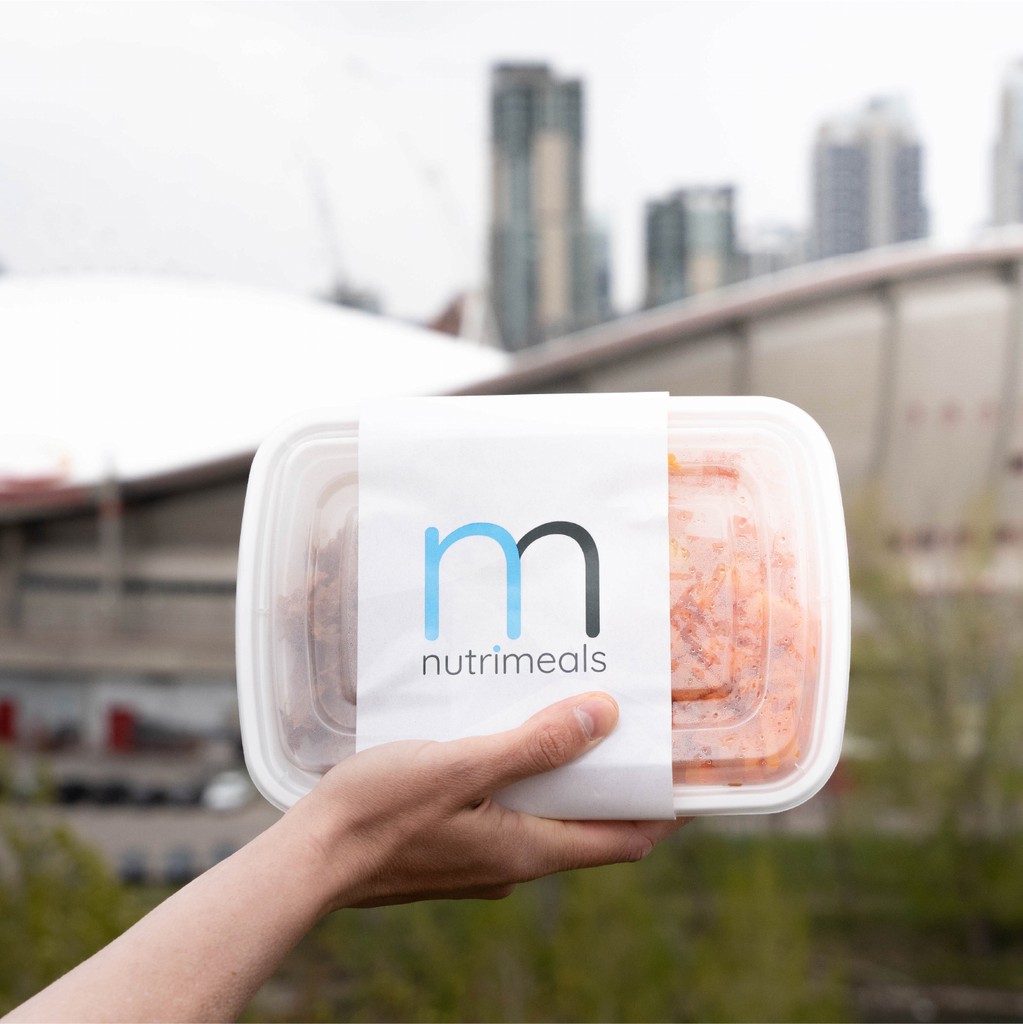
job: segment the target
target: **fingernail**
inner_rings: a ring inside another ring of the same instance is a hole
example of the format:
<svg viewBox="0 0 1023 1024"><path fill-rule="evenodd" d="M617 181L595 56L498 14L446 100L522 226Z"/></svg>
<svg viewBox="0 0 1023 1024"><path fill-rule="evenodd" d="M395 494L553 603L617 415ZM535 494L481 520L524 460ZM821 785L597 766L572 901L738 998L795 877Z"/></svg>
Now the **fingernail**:
<svg viewBox="0 0 1023 1024"><path fill-rule="evenodd" d="M588 739L592 740L602 738L608 734L617 722L618 712L617 704L610 697L590 697L574 707L574 712Z"/></svg>

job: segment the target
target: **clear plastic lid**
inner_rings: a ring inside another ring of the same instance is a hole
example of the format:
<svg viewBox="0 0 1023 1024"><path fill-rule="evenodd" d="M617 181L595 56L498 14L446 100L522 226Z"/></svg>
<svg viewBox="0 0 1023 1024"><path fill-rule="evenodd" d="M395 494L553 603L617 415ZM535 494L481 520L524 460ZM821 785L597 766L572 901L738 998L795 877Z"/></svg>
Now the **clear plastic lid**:
<svg viewBox="0 0 1023 1024"><path fill-rule="evenodd" d="M820 428L803 412L781 401L759 398L671 398L665 448L668 483L671 679L672 763L676 814L732 813L788 809L808 798L826 782L839 758L845 713L849 651L849 579L842 506L832 451ZM238 586L238 685L246 759L255 783L280 808L294 803L332 765L354 752L357 708L358 534L358 424L317 416L284 427L261 447L253 464L243 523Z"/></svg>

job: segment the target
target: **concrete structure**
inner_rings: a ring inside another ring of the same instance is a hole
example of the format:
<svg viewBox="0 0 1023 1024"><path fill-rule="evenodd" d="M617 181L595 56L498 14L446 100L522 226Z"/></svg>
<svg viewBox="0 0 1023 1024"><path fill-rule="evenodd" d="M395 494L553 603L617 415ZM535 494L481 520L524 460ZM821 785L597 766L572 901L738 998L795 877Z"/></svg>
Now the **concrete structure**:
<svg viewBox="0 0 1023 1024"><path fill-rule="evenodd" d="M599 306L597 262L600 242L588 224L584 209L583 170L583 89L581 81L558 79L545 64L502 64L494 67L491 98L492 162L490 250L490 286L493 307L504 346L512 352L597 321Z"/></svg>
<svg viewBox="0 0 1023 1024"><path fill-rule="evenodd" d="M813 155L813 223L812 258L827 258L894 243L924 238L928 232L928 217L922 196L923 150L905 104L897 99L873 99L862 112L829 120L818 129Z"/></svg>
<svg viewBox="0 0 1023 1024"><path fill-rule="evenodd" d="M736 240L734 190L732 186L696 186L677 190L664 199L648 202L646 208L646 265L647 283L645 305L649 308L718 288L739 280L743 275Z"/></svg>
<svg viewBox="0 0 1023 1024"><path fill-rule="evenodd" d="M992 220L995 225L1005 225L1023 222L1023 60L1010 67L1004 78L1000 106L999 131L994 150L993 215Z"/></svg>

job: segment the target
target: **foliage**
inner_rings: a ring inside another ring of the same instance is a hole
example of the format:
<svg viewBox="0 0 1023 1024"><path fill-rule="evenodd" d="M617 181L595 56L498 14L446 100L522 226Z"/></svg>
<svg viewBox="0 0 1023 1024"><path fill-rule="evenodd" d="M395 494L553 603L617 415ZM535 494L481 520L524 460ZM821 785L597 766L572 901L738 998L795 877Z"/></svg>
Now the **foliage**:
<svg viewBox="0 0 1023 1024"><path fill-rule="evenodd" d="M15 809L0 806L0 863L3 867L0 883L0 1014L44 987L120 934L138 916L132 899L112 877L97 854L65 828L45 825L31 806Z"/></svg>
<svg viewBox="0 0 1023 1024"><path fill-rule="evenodd" d="M813 967L811 923L804 892L782 882L776 863L776 851L770 844L762 843L749 850L749 856L740 862L728 857L714 913L696 943L691 985L694 1019L710 1021L809 1021L842 1020L848 1014L840 979L834 968L820 977Z"/></svg>
<svg viewBox="0 0 1023 1024"><path fill-rule="evenodd" d="M847 1016L843 989L811 957L811 924L798 879L783 879L776 870L772 843L748 849L693 825L643 863L560 875L523 886L508 900L497 903L433 903L338 914L324 922L296 952L281 975L292 983L295 1001L279 1008L280 1019L455 1021L841 1020ZM253 1020L272 1017L268 1001L256 999Z"/></svg>
<svg viewBox="0 0 1023 1024"><path fill-rule="evenodd" d="M0 745L0 1014L5 1013L108 943L139 917L145 907L112 877L99 855L65 827L53 823L53 817L44 802L49 787L43 769L30 785L16 778L10 750ZM37 795L35 800L22 799L23 788Z"/></svg>
<svg viewBox="0 0 1023 1024"><path fill-rule="evenodd" d="M976 949L990 948L1002 920L1023 902L1023 881L1013 866L1023 849L1023 753L1018 742L1023 729L1023 632L1019 631L1023 601L1017 593L989 586L990 551L977 544L926 552L914 568L861 529L857 536L854 583L868 623L854 644L848 731L869 739L869 755L854 766L859 798L846 809L858 828L900 828L928 840L915 872L905 880L925 917L941 902L954 909L960 926Z"/></svg>

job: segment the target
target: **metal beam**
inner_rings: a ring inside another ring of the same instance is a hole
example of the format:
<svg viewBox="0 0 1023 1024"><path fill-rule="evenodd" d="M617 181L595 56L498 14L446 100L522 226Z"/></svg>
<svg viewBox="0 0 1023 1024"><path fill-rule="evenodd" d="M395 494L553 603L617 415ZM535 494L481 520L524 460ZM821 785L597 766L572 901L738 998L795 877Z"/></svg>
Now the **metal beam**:
<svg viewBox="0 0 1023 1024"><path fill-rule="evenodd" d="M901 313L899 289L893 280L883 282L875 291L883 316L879 377L877 390L878 402L870 460L868 466L868 478L875 481L881 478L887 466L895 427L896 406L898 395L898 368L901 343Z"/></svg>
<svg viewBox="0 0 1023 1024"><path fill-rule="evenodd" d="M1003 266L1003 276L1008 292L1008 309L1003 360L1002 386L988 472L989 485L995 495L1004 476L1019 403L1019 387L1023 341L1023 261L1013 260Z"/></svg>

